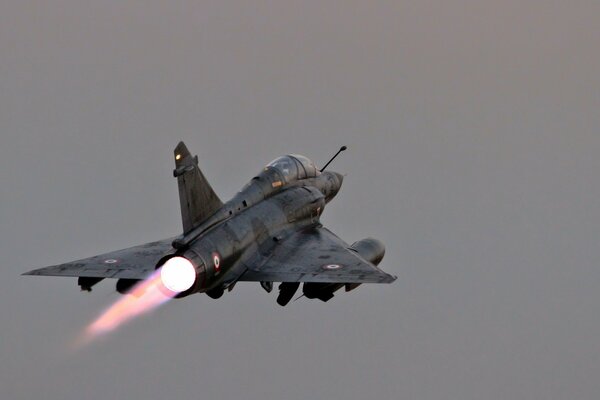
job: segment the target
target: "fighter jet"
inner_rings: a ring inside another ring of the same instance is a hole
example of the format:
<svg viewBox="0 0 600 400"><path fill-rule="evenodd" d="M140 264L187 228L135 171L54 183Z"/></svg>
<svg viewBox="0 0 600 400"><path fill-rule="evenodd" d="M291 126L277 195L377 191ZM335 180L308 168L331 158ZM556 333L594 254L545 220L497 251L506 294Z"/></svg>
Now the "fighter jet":
<svg viewBox="0 0 600 400"><path fill-rule="evenodd" d="M205 293L212 298L220 298L226 290L231 291L237 282L258 282L268 293L272 291L274 282L280 282L277 303L283 306L289 303L301 284L303 297L329 301L339 289L352 290L364 283L391 283L397 278L377 268L383 257L386 249L381 241L369 237L349 245L323 226L319 221L326 205L336 196L342 184L343 175L324 170L345 146L320 170L306 157L294 154L280 157L269 163L228 202L222 202L198 167L198 157L191 155L184 143L180 142L174 151L175 168L172 172L178 183L183 231L182 235L54 266L33 270L23 275L33 275L78 277L78 284L83 291L91 291L93 286L106 278L117 279L116 290L125 295L138 283L147 279L158 270L163 289L178 299L194 293Z"/></svg>

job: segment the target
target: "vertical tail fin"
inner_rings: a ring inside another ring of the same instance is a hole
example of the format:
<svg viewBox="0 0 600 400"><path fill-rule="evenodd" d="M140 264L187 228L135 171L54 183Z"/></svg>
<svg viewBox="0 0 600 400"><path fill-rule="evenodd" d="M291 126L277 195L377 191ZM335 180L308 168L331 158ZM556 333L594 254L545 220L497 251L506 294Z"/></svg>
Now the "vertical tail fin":
<svg viewBox="0 0 600 400"><path fill-rule="evenodd" d="M224 205L216 194L198 167L198 156L192 156L184 143L180 142L174 150L175 166L173 173L174 177L177 177L184 234L188 232L199 225Z"/></svg>

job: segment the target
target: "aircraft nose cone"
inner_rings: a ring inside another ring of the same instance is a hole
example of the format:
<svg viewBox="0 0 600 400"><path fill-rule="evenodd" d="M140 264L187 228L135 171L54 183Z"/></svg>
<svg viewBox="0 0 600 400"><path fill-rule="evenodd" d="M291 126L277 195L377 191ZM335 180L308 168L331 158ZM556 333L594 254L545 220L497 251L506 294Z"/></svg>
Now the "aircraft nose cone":
<svg viewBox="0 0 600 400"><path fill-rule="evenodd" d="M328 181L327 187L325 191L325 197L326 203L330 201L336 196L340 189L343 182L344 177L342 174L335 172L329 171L324 173L329 175L327 177L327 183Z"/></svg>
<svg viewBox="0 0 600 400"><path fill-rule="evenodd" d="M340 173L334 172L333 173L337 179L339 183L338 188L338 190L340 186L341 187L344 177L345 176Z"/></svg>

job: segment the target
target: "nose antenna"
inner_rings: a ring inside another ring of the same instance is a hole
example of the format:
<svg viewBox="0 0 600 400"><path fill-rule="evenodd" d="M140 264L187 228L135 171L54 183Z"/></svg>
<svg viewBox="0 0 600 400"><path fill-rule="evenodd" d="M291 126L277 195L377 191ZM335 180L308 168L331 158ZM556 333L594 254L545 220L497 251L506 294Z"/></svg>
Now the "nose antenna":
<svg viewBox="0 0 600 400"><path fill-rule="evenodd" d="M338 151L325 165L321 170L320 168L320 172L323 172L326 168L341 152L346 150L347 148L346 146L342 146Z"/></svg>

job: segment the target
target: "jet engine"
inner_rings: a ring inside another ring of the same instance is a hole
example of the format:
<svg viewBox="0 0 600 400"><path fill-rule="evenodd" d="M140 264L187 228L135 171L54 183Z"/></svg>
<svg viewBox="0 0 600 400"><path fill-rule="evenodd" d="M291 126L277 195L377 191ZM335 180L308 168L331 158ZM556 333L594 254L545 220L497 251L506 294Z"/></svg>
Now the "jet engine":
<svg viewBox="0 0 600 400"><path fill-rule="evenodd" d="M192 262L186 258L178 256L176 256L166 260L166 261L160 268L160 273L161 281L165 288L175 293L181 293L186 291L192 287L196 281L196 276L197 274L196 269Z"/></svg>
<svg viewBox="0 0 600 400"><path fill-rule="evenodd" d="M182 255L172 255L167 258L162 259L157 265L157 270L160 269L160 281L165 289L172 294L175 293L177 298L184 297L198 291L204 278L205 271L204 262L194 253L187 252Z"/></svg>

